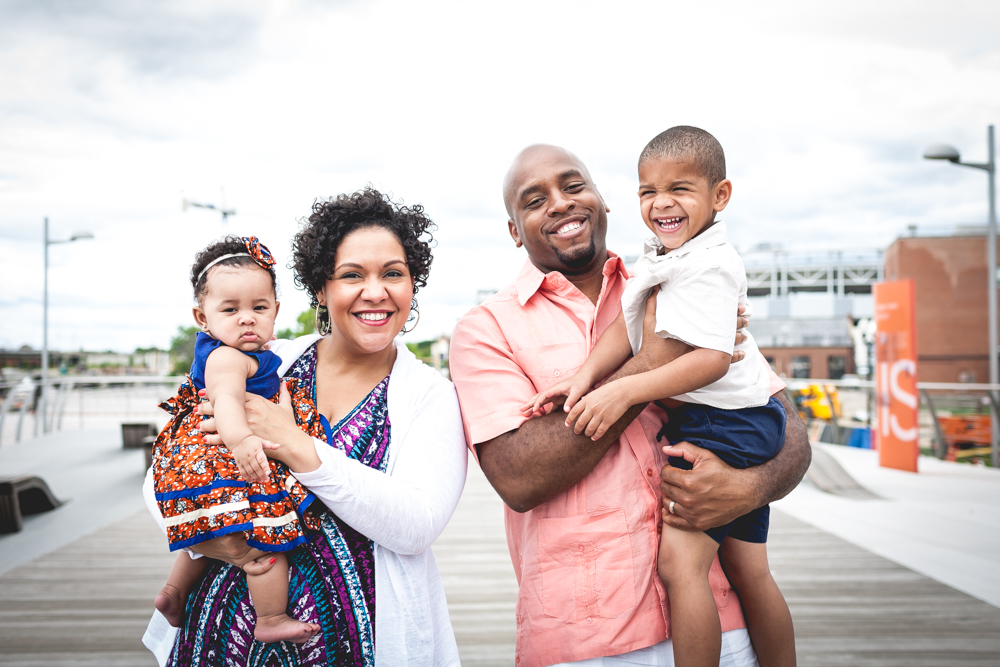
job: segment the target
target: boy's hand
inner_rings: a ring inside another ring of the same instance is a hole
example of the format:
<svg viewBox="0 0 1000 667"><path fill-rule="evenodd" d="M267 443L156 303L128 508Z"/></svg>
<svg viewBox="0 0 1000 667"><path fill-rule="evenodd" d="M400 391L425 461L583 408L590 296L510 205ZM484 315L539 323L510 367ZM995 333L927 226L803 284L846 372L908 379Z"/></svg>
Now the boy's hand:
<svg viewBox="0 0 1000 667"><path fill-rule="evenodd" d="M249 483L256 481L261 482L266 480L270 472L270 467L266 456L263 450L265 449L264 441L257 437L250 435L234 447L230 448L241 475ZM271 443L266 444L271 445L267 449L275 449Z"/></svg>
<svg viewBox="0 0 1000 667"><path fill-rule="evenodd" d="M610 382L592 391L575 404L569 412L566 422L567 427L573 427L575 434L583 434L595 441L599 440L611 426L615 424L631 406L631 402L619 382Z"/></svg>
<svg viewBox="0 0 1000 667"><path fill-rule="evenodd" d="M589 389L592 383L579 372L563 381L557 383L537 394L520 408L523 412L531 417L541 416L551 412L555 406L554 398L565 395L566 399L563 403L564 410L570 410Z"/></svg>

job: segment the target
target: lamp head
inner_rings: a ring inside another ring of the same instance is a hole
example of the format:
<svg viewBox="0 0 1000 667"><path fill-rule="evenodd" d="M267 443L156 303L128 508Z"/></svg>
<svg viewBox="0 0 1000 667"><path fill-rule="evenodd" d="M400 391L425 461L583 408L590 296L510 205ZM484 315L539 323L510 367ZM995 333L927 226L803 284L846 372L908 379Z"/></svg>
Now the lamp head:
<svg viewBox="0 0 1000 667"><path fill-rule="evenodd" d="M956 164L960 159L960 155L959 151L950 145L940 144L935 144L926 149L923 155L924 159L939 160L946 160Z"/></svg>
<svg viewBox="0 0 1000 667"><path fill-rule="evenodd" d="M88 231L77 231L71 235L69 241L75 241L79 240L92 239L94 238L93 234Z"/></svg>

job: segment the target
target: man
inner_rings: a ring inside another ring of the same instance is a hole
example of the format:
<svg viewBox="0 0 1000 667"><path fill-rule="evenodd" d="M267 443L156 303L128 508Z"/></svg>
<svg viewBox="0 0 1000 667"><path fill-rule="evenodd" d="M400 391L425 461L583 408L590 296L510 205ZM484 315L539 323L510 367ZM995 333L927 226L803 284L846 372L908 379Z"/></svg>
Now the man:
<svg viewBox="0 0 1000 667"><path fill-rule="evenodd" d="M561 410L529 421L519 408L535 393L576 370L620 311L620 298L627 276L623 262L605 247L608 210L582 161L563 149L542 145L527 147L514 161L503 184L509 229L516 246L525 248L529 258L514 283L465 316L454 330L449 365L458 393L469 443L486 476L505 502L507 540L518 580L516 665L534 667L628 654L631 664L672 664L667 597L655 571L660 517L674 527L700 530L722 524L790 492L808 467L809 450L804 428L784 398L777 378L772 385L789 415L785 446L775 458L756 468L734 471L708 452L683 442L667 452L695 462L691 472L665 466L666 456L656 438L665 414L655 406L634 406L597 442L572 433ZM716 559L710 578L723 629L723 665L753 664L753 655L739 606ZM644 372L687 352L685 344L652 335L654 299L649 299L642 349L611 377Z"/></svg>

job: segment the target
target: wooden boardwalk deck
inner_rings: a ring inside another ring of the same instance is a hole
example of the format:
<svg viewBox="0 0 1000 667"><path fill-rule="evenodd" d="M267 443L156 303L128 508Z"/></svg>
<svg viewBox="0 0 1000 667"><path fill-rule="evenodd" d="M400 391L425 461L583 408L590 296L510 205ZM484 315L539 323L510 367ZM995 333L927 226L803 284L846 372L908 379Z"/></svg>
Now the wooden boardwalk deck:
<svg viewBox="0 0 1000 667"><path fill-rule="evenodd" d="M790 605L795 620L800 666L995 666L1000 664L1000 610L777 512L772 512L771 565ZM0 665L25 667L100 666L144 667L156 664L139 641L152 609L151 602L173 560L163 548L162 537L147 515L141 512L0 576ZM458 512L435 547L464 664L469 666L510 665L513 661L515 583L503 535L501 504L478 470L473 468Z"/></svg>

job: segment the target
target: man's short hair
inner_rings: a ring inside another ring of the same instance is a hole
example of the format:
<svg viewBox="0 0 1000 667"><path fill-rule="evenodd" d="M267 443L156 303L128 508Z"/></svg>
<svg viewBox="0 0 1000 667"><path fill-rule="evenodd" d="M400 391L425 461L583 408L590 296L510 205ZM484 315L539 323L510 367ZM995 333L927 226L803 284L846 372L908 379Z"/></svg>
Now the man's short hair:
<svg viewBox="0 0 1000 667"><path fill-rule="evenodd" d="M650 159L679 158L693 158L697 167L712 187L726 178L725 156L721 145L715 137L702 129L690 126L675 126L654 137L643 149L638 162L639 168Z"/></svg>

